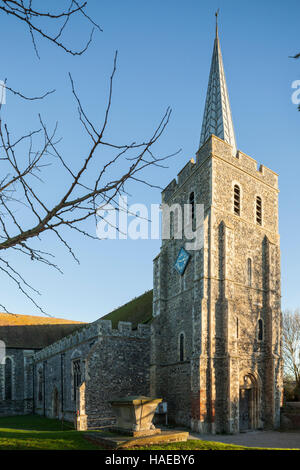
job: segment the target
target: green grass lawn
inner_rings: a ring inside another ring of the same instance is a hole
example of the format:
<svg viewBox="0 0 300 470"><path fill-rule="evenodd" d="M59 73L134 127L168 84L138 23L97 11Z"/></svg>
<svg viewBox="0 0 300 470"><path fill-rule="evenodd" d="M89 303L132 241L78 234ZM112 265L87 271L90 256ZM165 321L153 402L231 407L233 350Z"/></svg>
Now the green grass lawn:
<svg viewBox="0 0 300 470"><path fill-rule="evenodd" d="M20 416L0 418L0 451L3 450L101 450L101 447L95 445L84 438L84 432L78 432L74 430L71 423L65 422L63 430L60 421L33 415ZM249 448L242 446L207 441L195 440L190 440L186 442L181 442L163 445L155 445L147 447L140 447L139 450L251 450Z"/></svg>
<svg viewBox="0 0 300 470"><path fill-rule="evenodd" d="M60 421L45 418L38 416L26 415L28 416L20 416L4 418L0 418L0 450L78 450L95 450L100 449L85 439L81 432L75 431L70 423L65 423L63 431Z"/></svg>

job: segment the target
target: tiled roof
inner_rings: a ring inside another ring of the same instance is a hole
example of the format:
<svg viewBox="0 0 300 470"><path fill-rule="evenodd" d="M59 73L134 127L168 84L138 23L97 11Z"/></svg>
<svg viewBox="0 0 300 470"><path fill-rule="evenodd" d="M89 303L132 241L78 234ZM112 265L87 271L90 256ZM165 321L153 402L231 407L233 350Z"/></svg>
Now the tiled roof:
<svg viewBox="0 0 300 470"><path fill-rule="evenodd" d="M85 324L86 323L81 322L44 316L44 317L14 314L0 313L0 340L4 341L6 348L39 349L47 346L71 333Z"/></svg>
<svg viewBox="0 0 300 470"><path fill-rule="evenodd" d="M25 315L6 313L0 313L0 326L5 326L28 325L41 325L66 324L83 323L76 321L63 319L59 318L55 318L46 316L41 316Z"/></svg>

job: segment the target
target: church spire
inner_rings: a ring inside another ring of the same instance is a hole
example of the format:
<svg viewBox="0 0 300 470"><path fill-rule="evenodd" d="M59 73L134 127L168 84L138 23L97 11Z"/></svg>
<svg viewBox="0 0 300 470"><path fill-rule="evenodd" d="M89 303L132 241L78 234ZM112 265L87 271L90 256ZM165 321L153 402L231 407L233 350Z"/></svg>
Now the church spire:
<svg viewBox="0 0 300 470"><path fill-rule="evenodd" d="M214 45L210 73L204 113L200 141L200 146L204 144L211 134L215 135L231 145L233 148L233 154L236 155L236 144L230 106L228 92L226 83L223 63L218 32L218 10L216 13L216 35Z"/></svg>
<svg viewBox="0 0 300 470"><path fill-rule="evenodd" d="M218 38L218 22L219 8L215 14L216 18L216 38Z"/></svg>

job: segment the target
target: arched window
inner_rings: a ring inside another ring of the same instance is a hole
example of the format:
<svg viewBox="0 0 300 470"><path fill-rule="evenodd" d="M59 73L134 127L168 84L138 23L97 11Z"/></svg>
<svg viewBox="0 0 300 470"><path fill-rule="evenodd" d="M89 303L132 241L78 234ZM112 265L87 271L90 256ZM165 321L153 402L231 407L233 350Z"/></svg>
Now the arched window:
<svg viewBox="0 0 300 470"><path fill-rule="evenodd" d="M250 288L252 285L252 260L249 258L248 257L247 264L247 283Z"/></svg>
<svg viewBox="0 0 300 470"><path fill-rule="evenodd" d="M12 398L12 378L13 380L12 373L12 361L10 358L6 358L5 363L5 400L11 400Z"/></svg>
<svg viewBox="0 0 300 470"><path fill-rule="evenodd" d="M261 197L257 196L256 199L256 221L258 225L262 225L262 201Z"/></svg>
<svg viewBox="0 0 300 470"><path fill-rule="evenodd" d="M239 216L240 216L240 189L239 185L236 184L234 187L234 213Z"/></svg>
<svg viewBox="0 0 300 470"><path fill-rule="evenodd" d="M180 362L183 362L185 358L185 338L184 333L180 333L179 338L179 358Z"/></svg>
<svg viewBox="0 0 300 470"><path fill-rule="evenodd" d="M193 221L195 217L195 201L194 192L193 192L191 193L190 194L189 199L189 203L191 206L191 215Z"/></svg>
<svg viewBox="0 0 300 470"><path fill-rule="evenodd" d="M263 340L263 323L262 319L259 319L258 322L258 340L261 341Z"/></svg>

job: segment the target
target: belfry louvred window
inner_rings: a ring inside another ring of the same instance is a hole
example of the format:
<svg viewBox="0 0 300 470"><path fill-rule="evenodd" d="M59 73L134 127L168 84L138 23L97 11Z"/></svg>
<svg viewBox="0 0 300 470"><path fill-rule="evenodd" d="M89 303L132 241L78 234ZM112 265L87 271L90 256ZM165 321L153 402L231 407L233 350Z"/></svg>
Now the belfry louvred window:
<svg viewBox="0 0 300 470"><path fill-rule="evenodd" d="M261 197L257 196L256 201L256 221L258 225L262 225L262 201Z"/></svg>
<svg viewBox="0 0 300 470"><path fill-rule="evenodd" d="M239 216L240 216L240 189L239 185L235 185L234 188L234 213Z"/></svg>

